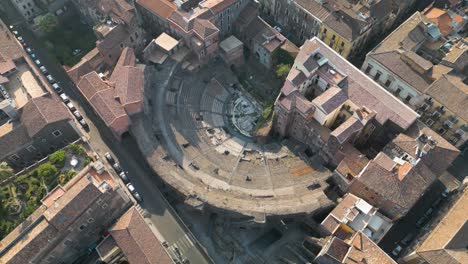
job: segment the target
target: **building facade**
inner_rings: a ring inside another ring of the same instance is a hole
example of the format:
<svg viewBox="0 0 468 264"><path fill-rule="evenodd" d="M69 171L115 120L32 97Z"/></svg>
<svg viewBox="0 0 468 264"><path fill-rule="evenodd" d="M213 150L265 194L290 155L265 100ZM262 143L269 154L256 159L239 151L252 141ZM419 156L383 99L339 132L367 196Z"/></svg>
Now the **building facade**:
<svg viewBox="0 0 468 264"><path fill-rule="evenodd" d="M58 186L43 198L41 207L34 212L28 219L15 229L0 242L0 261L5 264L12 263L71 263L77 258L91 245L97 241L103 234L131 205L131 200L120 188L117 181L106 171L102 163L98 161L89 165L82 170L68 183L64 186Z"/></svg>

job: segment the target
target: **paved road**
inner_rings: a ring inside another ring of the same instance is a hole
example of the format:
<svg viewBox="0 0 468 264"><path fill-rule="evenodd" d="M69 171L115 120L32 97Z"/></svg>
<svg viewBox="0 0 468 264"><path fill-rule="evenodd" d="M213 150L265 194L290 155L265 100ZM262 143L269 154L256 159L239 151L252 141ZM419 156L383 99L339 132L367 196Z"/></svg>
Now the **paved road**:
<svg viewBox="0 0 468 264"><path fill-rule="evenodd" d="M210 263L209 258L179 218L160 192L156 185L160 183L160 179L155 175L147 164L145 159L140 152L134 139L130 136L125 137L120 143L113 136L102 120L93 112L90 106L81 95L66 73L60 65L56 63L43 47L40 46L39 42L29 29L21 17L8 1L2 1L0 14L6 25L14 25L23 37L30 47L34 49L36 54L43 64L60 84L65 92L74 103L77 108L90 125L90 131L85 136L90 138L90 144L96 152L102 156L106 151L111 151L121 164L122 168L128 172L130 179L139 193L143 196L144 201L141 207L150 213L150 218L153 225L169 244L172 252L180 251L181 259L186 259L193 263Z"/></svg>

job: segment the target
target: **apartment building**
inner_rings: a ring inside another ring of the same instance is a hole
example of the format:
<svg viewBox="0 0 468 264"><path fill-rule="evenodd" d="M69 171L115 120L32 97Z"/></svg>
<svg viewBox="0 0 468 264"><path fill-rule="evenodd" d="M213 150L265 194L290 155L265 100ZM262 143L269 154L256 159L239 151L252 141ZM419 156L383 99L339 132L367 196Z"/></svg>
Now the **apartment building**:
<svg viewBox="0 0 468 264"><path fill-rule="evenodd" d="M285 32L296 45L302 45L304 41L313 37L317 36L327 44L343 56L347 58L355 54L360 51L371 37L376 35L389 29L400 15L402 10L406 10L415 1L377 0L363 0L357 1L335 0L331 1L311 0L311 1L299 0L291 1L281 0L260 1L264 15L277 24Z"/></svg>
<svg viewBox="0 0 468 264"><path fill-rule="evenodd" d="M47 196L42 199L42 205L29 217L0 242L0 262L5 264L30 263L71 263L78 257L92 244L99 240L106 230L130 207L132 202L120 188L117 181L106 171L103 164L98 161L87 166L81 171L69 182L64 186L58 186L49 192Z"/></svg>
<svg viewBox="0 0 468 264"><path fill-rule="evenodd" d="M463 146L468 137L467 114L465 110L468 106L466 98L468 93L467 74L468 41L458 34L462 26L466 24L466 18L452 11L449 16L448 11L430 7L422 13L417 12L393 32L368 54L362 68L364 72L406 104L416 111L420 116L420 120L437 132L447 140L459 148Z"/></svg>

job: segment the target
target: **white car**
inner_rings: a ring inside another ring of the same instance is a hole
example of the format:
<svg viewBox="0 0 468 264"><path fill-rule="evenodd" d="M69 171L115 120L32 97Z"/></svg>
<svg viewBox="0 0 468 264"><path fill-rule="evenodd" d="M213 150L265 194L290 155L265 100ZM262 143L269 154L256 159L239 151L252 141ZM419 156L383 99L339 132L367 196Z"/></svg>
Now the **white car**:
<svg viewBox="0 0 468 264"><path fill-rule="evenodd" d="M36 59L38 60L35 60L36 65L41 66L41 64L40 60Z"/></svg>
<svg viewBox="0 0 468 264"><path fill-rule="evenodd" d="M127 186L127 187L130 192L132 193L136 192L136 190L132 184L130 183L129 183L125 185Z"/></svg>
<svg viewBox="0 0 468 264"><path fill-rule="evenodd" d="M69 98L68 97L65 93L61 93L63 94L60 94L60 97L64 103L66 103L70 102Z"/></svg>
<svg viewBox="0 0 468 264"><path fill-rule="evenodd" d="M403 248L399 245L397 245L397 247L393 250L391 254L395 257L398 257L400 254Z"/></svg>
<svg viewBox="0 0 468 264"><path fill-rule="evenodd" d="M54 82L55 84L55 80L52 75L51 76L50 74L46 76L47 79L49 83L53 84Z"/></svg>
<svg viewBox="0 0 468 264"><path fill-rule="evenodd" d="M46 66L42 66L39 68L40 70L43 74L47 74L48 72L48 70L44 67Z"/></svg>
<svg viewBox="0 0 468 264"><path fill-rule="evenodd" d="M73 112L77 110L76 109L73 104L72 102L68 102L66 105L69 110Z"/></svg>

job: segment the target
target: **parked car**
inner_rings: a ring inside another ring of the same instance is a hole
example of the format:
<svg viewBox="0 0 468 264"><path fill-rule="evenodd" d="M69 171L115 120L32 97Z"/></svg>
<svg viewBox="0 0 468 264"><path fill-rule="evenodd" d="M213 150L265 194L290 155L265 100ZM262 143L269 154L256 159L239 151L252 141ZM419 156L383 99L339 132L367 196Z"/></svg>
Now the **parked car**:
<svg viewBox="0 0 468 264"><path fill-rule="evenodd" d="M136 192L136 191L132 193L133 196L138 203L144 202L143 201L143 199L138 192Z"/></svg>
<svg viewBox="0 0 468 264"><path fill-rule="evenodd" d="M59 85L58 83L54 83L52 86L57 93L58 95L59 93L59 95L63 93L63 91Z"/></svg>
<svg viewBox="0 0 468 264"><path fill-rule="evenodd" d="M40 70L43 74L47 74L48 72L48 70L44 67L46 66L42 66L38 68L40 69Z"/></svg>
<svg viewBox="0 0 468 264"><path fill-rule="evenodd" d="M60 97L64 103L66 103L70 102L69 98L68 97L65 93L61 93L63 94L60 94Z"/></svg>
<svg viewBox="0 0 468 264"><path fill-rule="evenodd" d="M79 111L77 111L77 110L73 112L73 114L76 118L78 121L83 119L83 118Z"/></svg>
<svg viewBox="0 0 468 264"><path fill-rule="evenodd" d="M84 119L80 120L79 121L80 125L87 131L89 130L89 127L87 123Z"/></svg>
<svg viewBox="0 0 468 264"><path fill-rule="evenodd" d="M136 192L136 190L132 184L133 183L127 183L126 185L129 191L132 193Z"/></svg>
<svg viewBox="0 0 468 264"><path fill-rule="evenodd" d="M74 49L72 53L73 56L75 56L81 53L81 49Z"/></svg>
<svg viewBox="0 0 468 264"><path fill-rule="evenodd" d="M37 57L35 53L31 53L30 55L33 60L37 59ZM36 61L39 61L39 63L40 63L41 62L39 60ZM37 64L37 62L35 63ZM39 64L37 65L41 65Z"/></svg>
<svg viewBox="0 0 468 264"><path fill-rule="evenodd" d="M400 254L403 248L399 245L397 245L397 246L391 253L394 257L398 257Z"/></svg>
<svg viewBox="0 0 468 264"><path fill-rule="evenodd" d="M450 194L450 191L447 187L441 194L441 195L443 198L447 198Z"/></svg>
<svg viewBox="0 0 468 264"><path fill-rule="evenodd" d="M77 110L76 109L73 104L72 102L68 102L66 105L69 110L73 112Z"/></svg>
<svg viewBox="0 0 468 264"><path fill-rule="evenodd" d="M15 35L18 35L20 33L18 31L14 30L11 32Z"/></svg>
<svg viewBox="0 0 468 264"><path fill-rule="evenodd" d="M41 61L37 59L36 61L35 59L35 64L39 66L42 66L41 62L39 62ZM33 53L32 55L34 55Z"/></svg>
<svg viewBox="0 0 468 264"><path fill-rule="evenodd" d="M26 52L29 54L32 54L33 52L34 51L30 48L26 48Z"/></svg>
<svg viewBox="0 0 468 264"><path fill-rule="evenodd" d="M114 162L113 167L116 172L116 173L120 174L122 171L121 167L120 167L119 163L115 163Z"/></svg>
<svg viewBox="0 0 468 264"><path fill-rule="evenodd" d="M434 210L432 207L428 209L424 214L427 218L428 217L432 215L434 211Z"/></svg>
<svg viewBox="0 0 468 264"><path fill-rule="evenodd" d="M428 219L426 216L422 216L421 219L420 217L416 223L416 226L419 228L423 227L426 223L427 223Z"/></svg>
<svg viewBox="0 0 468 264"><path fill-rule="evenodd" d="M128 183L129 181L128 177L126 173L122 171L119 175L120 179L121 178L124 183Z"/></svg>
<svg viewBox="0 0 468 264"><path fill-rule="evenodd" d="M17 38L20 43L23 44L25 43L24 38L23 40L22 36L18 36Z"/></svg>
<svg viewBox="0 0 468 264"><path fill-rule="evenodd" d="M413 239L414 239L415 235L414 233L409 233L402 239L401 243L402 245L407 246L410 244Z"/></svg>
<svg viewBox="0 0 468 264"><path fill-rule="evenodd" d="M432 203L432 207L435 208L439 206L442 201L442 198L440 197L438 198Z"/></svg>
<svg viewBox="0 0 468 264"><path fill-rule="evenodd" d="M104 155L106 159L108 162L109 163L112 165L116 164L115 163L115 161L111 154L108 152L107 151Z"/></svg>
<svg viewBox="0 0 468 264"><path fill-rule="evenodd" d="M51 76L50 74L46 76L46 78L48 81L48 82L52 84L55 83L55 80L52 75Z"/></svg>

